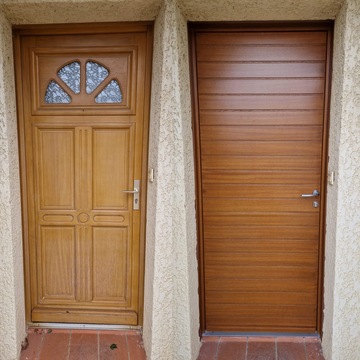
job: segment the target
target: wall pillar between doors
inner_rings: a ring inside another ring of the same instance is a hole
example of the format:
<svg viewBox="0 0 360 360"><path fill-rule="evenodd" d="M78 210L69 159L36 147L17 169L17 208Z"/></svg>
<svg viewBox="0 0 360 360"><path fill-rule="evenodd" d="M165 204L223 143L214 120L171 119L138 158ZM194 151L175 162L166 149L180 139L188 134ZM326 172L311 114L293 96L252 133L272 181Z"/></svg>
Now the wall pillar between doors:
<svg viewBox="0 0 360 360"><path fill-rule="evenodd" d="M191 127L191 108L187 32L187 24L175 0L165 0L155 23L155 35L152 86L152 106L150 124L150 142L149 167L155 169L155 182L148 185L147 234L147 253L146 257L144 339L145 346L149 359L178 360L196 359L200 345L198 332L199 324L198 281L196 250L195 193L192 134Z"/></svg>

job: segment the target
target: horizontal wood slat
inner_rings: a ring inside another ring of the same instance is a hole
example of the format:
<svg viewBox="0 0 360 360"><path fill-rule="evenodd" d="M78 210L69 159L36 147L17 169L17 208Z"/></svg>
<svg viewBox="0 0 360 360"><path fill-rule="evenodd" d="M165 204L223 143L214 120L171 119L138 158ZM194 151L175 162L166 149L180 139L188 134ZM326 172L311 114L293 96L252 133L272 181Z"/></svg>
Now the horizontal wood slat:
<svg viewBox="0 0 360 360"><path fill-rule="evenodd" d="M215 183L222 184L226 183L249 184L282 184L286 185L291 184L311 184L320 182L320 174L319 170L311 170L298 171L230 171L232 170L224 171L215 171L203 170L203 179L204 183Z"/></svg>
<svg viewBox="0 0 360 360"><path fill-rule="evenodd" d="M312 204L313 200L309 199L305 200L300 198L298 199L285 199L287 200L279 199L227 199L223 201L217 198L213 198L209 199L205 199L203 204L205 212L215 208L217 212L287 212L285 211L294 212L318 212L317 208L314 208Z"/></svg>
<svg viewBox="0 0 360 360"><path fill-rule="evenodd" d="M256 317L266 317L271 313L273 317L289 317L287 318L296 317L313 318L315 314L315 309L311 306L301 305L303 306L297 305L280 306L264 305L260 306L256 305L243 305L239 306L238 304L223 304L221 308L215 305L208 304L206 308L209 314L224 315L232 314L233 316Z"/></svg>
<svg viewBox="0 0 360 360"><path fill-rule="evenodd" d="M235 78L315 78L324 78L325 64L324 62L305 62L279 63L260 63L256 64L252 63L236 63L214 62L198 62L198 78L212 77Z"/></svg>
<svg viewBox="0 0 360 360"><path fill-rule="evenodd" d="M301 200L304 202L305 199L301 198L301 194L309 193L315 186L303 185L290 185L285 187L282 185L253 185L228 184L225 186L218 184L204 183L203 190L203 194L206 195L206 199L217 198L228 198L235 199L239 198L254 199L262 198L285 199ZM228 201L229 199L224 200Z"/></svg>
<svg viewBox="0 0 360 360"><path fill-rule="evenodd" d="M242 212L238 213L232 212L224 213L220 213L215 209L204 212L204 226L213 225L225 225L229 226L235 224L241 226L247 225L278 226L318 226L319 220L319 215L312 212L304 213L305 212L295 214L291 212L284 213L278 212L279 213L247 212Z"/></svg>
<svg viewBox="0 0 360 360"><path fill-rule="evenodd" d="M220 61L224 62L228 61L247 62L261 61L259 62L274 61L324 61L326 54L326 45L322 44L291 46L279 46L275 45L267 46L258 45L254 46L240 45L232 45L200 45L197 50L198 61Z"/></svg>
<svg viewBox="0 0 360 360"><path fill-rule="evenodd" d="M209 279L205 281L205 284L207 291L235 292L239 291L248 292L279 292L307 292L311 293L316 291L317 286L317 282L314 280L310 281L306 281L299 279L291 279L291 281L283 280L272 280L268 279L262 280L255 279L241 280L234 281L231 279L224 279L220 278L218 279Z"/></svg>
<svg viewBox="0 0 360 360"><path fill-rule="evenodd" d="M326 44L327 38L326 33L322 31L294 32L289 33L277 32L263 32L259 32L253 33L249 32L241 33L234 33L228 32L220 34L221 33L212 33L210 34L206 33L197 35L197 44L202 45L206 44L213 45L222 45L226 44L233 45L235 44L240 45L286 45L292 46L295 44Z"/></svg>
<svg viewBox="0 0 360 360"><path fill-rule="evenodd" d="M201 110L217 110L221 109L232 110L248 110L250 109L257 110L318 110L322 109L324 98L322 94L304 95L245 95L229 95L225 96L216 94L217 95L199 95L200 102L199 106Z"/></svg>
<svg viewBox="0 0 360 360"><path fill-rule="evenodd" d="M202 155L202 168L205 170L213 169L212 170L228 169L237 170L291 170L314 169L318 169L321 163L319 157L315 156L271 156L273 157L265 156L234 156L212 155L210 156Z"/></svg>
<svg viewBox="0 0 360 360"><path fill-rule="evenodd" d="M221 266L213 266L207 271L206 276L207 279L216 279L220 278L237 280L240 279L304 279L309 280L314 279L317 275L317 267L306 267L284 266L273 267L271 266L243 266L239 265L227 266L219 265Z"/></svg>
<svg viewBox="0 0 360 360"><path fill-rule="evenodd" d="M217 110L202 110L200 120L201 126L206 125L217 125L221 126L238 125L253 125L278 126L283 125L287 126L302 125L322 125L323 119L323 109L313 110L305 109L307 110L283 110L279 111L275 110L270 111L268 110L238 110L227 111Z"/></svg>
<svg viewBox="0 0 360 360"><path fill-rule="evenodd" d="M314 156L319 155L321 148L321 143L317 142L307 142L285 141L280 142L262 141L245 142L227 141L208 141L204 140L202 143L202 153L206 155L230 155L253 156L294 156Z"/></svg>
<svg viewBox="0 0 360 360"><path fill-rule="evenodd" d="M296 240L274 239L268 239L264 238L260 239L250 239L238 238L230 239L204 238L204 251L208 253L209 252L221 253L228 252L252 252L254 253L263 252L267 253L292 252L298 253L303 252L313 252L318 250L318 244L316 240ZM212 268L207 269L207 274L211 274ZM223 266L228 266L228 263ZM253 265L257 267L257 264Z"/></svg>
<svg viewBox="0 0 360 360"><path fill-rule="evenodd" d="M316 305L316 295L306 292L230 292L208 291L207 294L209 298L208 304L247 304L270 305L276 305L280 306L285 305Z"/></svg>
<svg viewBox="0 0 360 360"><path fill-rule="evenodd" d="M201 130L201 140L215 140L219 141L224 140L231 141L280 141L284 140L289 141L320 141L322 137L322 126L265 126L203 126Z"/></svg>
<svg viewBox="0 0 360 360"><path fill-rule="evenodd" d="M258 238L267 239L303 239L316 240L318 237L318 227L300 227L290 226L284 227L276 226L272 227L268 226L238 226L234 224L233 226L218 226L208 225L204 230L204 234L205 238L215 238L219 239L230 238L239 238L254 239Z"/></svg>
<svg viewBox="0 0 360 360"><path fill-rule="evenodd" d="M248 80L240 79L199 79L199 94L312 94L310 93L316 94L323 93L324 89L324 79L270 79L266 80L262 79L254 80L256 79L246 79Z"/></svg>

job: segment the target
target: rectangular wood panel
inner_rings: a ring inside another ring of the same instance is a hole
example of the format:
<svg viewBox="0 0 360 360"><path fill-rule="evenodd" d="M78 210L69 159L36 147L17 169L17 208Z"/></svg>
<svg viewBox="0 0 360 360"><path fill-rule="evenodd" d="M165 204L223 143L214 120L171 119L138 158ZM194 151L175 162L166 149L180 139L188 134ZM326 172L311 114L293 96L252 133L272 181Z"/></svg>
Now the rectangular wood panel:
<svg viewBox="0 0 360 360"><path fill-rule="evenodd" d="M125 209L127 206L127 196L122 192L132 185L129 180L129 170L130 142L129 129L121 129L111 128L109 129L95 129L93 133L93 205L94 209Z"/></svg>
<svg viewBox="0 0 360 360"><path fill-rule="evenodd" d="M75 195L74 190L75 184L74 171L75 173L74 163L75 159L74 148L74 129L50 128L38 128L36 131L36 151L38 162L38 185L40 189L39 197L39 201L41 209L50 209L54 208L69 209L74 209L75 205Z"/></svg>
<svg viewBox="0 0 360 360"><path fill-rule="evenodd" d="M94 289L94 301L105 300L121 301L125 303L129 300L127 292L130 272L126 269L130 268L128 263L129 253L129 247L127 239L127 230L123 228L109 227L93 227L93 263Z"/></svg>
<svg viewBox="0 0 360 360"><path fill-rule="evenodd" d="M50 300L75 300L75 269L76 271L75 260L76 256L75 249L75 231L74 227L49 227L43 226L41 229L41 239L40 248L41 260L39 263L40 297L44 303Z"/></svg>

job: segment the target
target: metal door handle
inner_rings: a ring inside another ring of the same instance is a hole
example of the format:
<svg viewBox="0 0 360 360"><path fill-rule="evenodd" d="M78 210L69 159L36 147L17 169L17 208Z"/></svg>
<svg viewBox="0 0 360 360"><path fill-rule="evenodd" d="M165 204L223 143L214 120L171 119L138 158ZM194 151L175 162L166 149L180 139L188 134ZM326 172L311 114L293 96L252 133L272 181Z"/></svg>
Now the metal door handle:
<svg viewBox="0 0 360 360"><path fill-rule="evenodd" d="M133 210L139 210L139 206L140 198L139 194L140 190L140 180L134 180L134 186L133 190L123 190L124 193L130 194L134 194L133 199Z"/></svg>
<svg viewBox="0 0 360 360"><path fill-rule="evenodd" d="M139 193L139 189L135 188L133 189L135 190L123 190L124 193L128 193L133 194Z"/></svg>
<svg viewBox="0 0 360 360"><path fill-rule="evenodd" d="M312 194L302 194L301 197L304 198L309 198L316 197L320 195L320 192L319 191L315 189Z"/></svg>

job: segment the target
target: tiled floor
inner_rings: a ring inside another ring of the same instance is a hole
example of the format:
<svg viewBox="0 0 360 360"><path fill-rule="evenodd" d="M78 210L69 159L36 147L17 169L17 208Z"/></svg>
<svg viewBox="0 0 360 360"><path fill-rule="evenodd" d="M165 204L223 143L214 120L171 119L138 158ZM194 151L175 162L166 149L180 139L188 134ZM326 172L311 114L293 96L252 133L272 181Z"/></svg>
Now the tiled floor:
<svg viewBox="0 0 360 360"><path fill-rule="evenodd" d="M322 353L320 342L317 338L311 337L221 337L209 336L203 338L203 342L198 360L324 360Z"/></svg>
<svg viewBox="0 0 360 360"><path fill-rule="evenodd" d="M140 333L135 331L104 331L82 330L59 330L33 329L28 331L28 347L22 351L20 360L119 360L146 360L146 356L142 344Z"/></svg>
<svg viewBox="0 0 360 360"><path fill-rule="evenodd" d="M147 360L143 347L140 333L136 331L106 331L84 330L62 330L30 329L28 336L28 347L22 352L20 360ZM223 337L208 336L203 338L203 342L198 360L324 360L319 339L312 337Z"/></svg>

